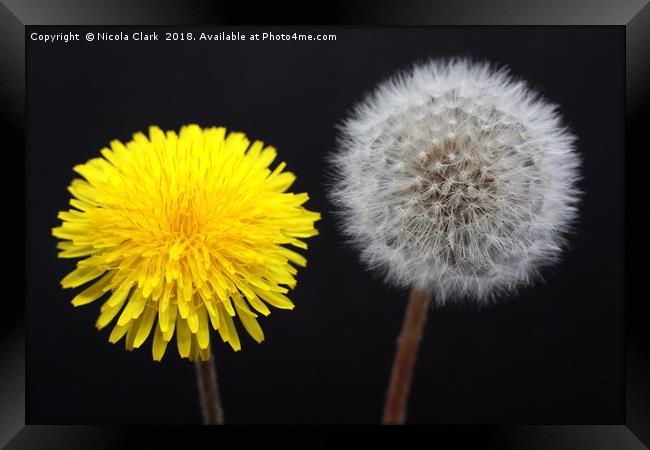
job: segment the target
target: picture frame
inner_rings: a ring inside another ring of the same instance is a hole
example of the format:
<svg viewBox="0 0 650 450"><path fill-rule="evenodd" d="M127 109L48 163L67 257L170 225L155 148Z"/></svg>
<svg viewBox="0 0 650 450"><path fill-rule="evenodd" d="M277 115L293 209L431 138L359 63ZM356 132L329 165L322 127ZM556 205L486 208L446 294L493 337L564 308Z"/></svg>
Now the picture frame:
<svg viewBox="0 0 650 450"><path fill-rule="evenodd" d="M647 319L650 315L648 302L632 289L632 256L640 251L637 245L629 246L631 235L631 206L633 172L640 169L634 162L650 145L646 129L650 115L650 7L645 0L588 4L576 0L541 4L533 1L513 3L501 0L489 2L474 1L462 7L459 3L411 1L399 5L337 2L327 4L322 15L301 18L305 21L327 23L340 20L347 25L585 25L610 25L625 28L626 40L625 274L626 342L626 423L612 424L541 425L511 425L463 427L431 426L410 431L425 433L429 444L451 442L493 448L523 448L596 448L637 449L650 445L650 332ZM221 6L206 2L135 2L87 2L69 0L64 7L45 1L6 1L0 5L0 52L2 56L2 121L5 132L5 154L11 154L17 173L24 173L22 150L25 144L25 27L38 24L85 25L224 25L228 23L269 21L265 10L257 10L252 16L245 6ZM18 284L18 293L4 300L12 303L2 320L4 333L1 346L4 360L0 368L0 443L8 448L114 448L141 442L153 449L155 441L165 446L186 441L185 427L168 428L25 425L25 321L23 304L18 299L24 298L26 286ZM10 208L19 217L10 224L14 236L24 236L25 201L17 192L17 183L7 177L3 182ZM247 434L245 429L213 430L192 428L193 438L206 441L213 439L213 433ZM24 250L17 240L11 243L11 257L18 261L25 262ZM381 429L379 434L391 439L400 439L409 429L399 432ZM300 432L315 432L327 441L324 430L305 429ZM280 439L281 431L273 431L271 439ZM15 264L14 270L20 271L25 264ZM289 19L276 16L283 24Z"/></svg>

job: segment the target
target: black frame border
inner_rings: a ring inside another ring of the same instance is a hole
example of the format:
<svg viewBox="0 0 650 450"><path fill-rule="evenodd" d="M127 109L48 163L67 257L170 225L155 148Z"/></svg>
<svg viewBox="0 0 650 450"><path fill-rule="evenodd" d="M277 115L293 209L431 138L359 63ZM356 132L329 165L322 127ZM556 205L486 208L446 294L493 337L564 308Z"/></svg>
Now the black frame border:
<svg viewBox="0 0 650 450"><path fill-rule="evenodd" d="M25 35L27 25L216 25L267 22L274 16L292 22L362 25L616 25L625 27L626 41L625 263L626 335L626 419L624 424L543 426L403 427L433 443L444 442L479 445L483 448L506 448L633 449L650 447L650 332L647 319L650 315L650 304L631 290L632 268L628 260L640 249L630 247L631 225L630 197L640 195L631 188L632 171L643 169L632 165L634 155L650 148L650 139L646 130L650 122L650 7L647 0L585 3L579 0L549 1L541 4L533 0L514 2L506 0L470 0L454 3L414 0L393 5L388 2L331 2L319 8L312 6L301 20L294 19L276 6L224 5L208 1L152 0L134 2L68 0L59 4L45 0L15 1L3 0L0 10L0 122L3 127L3 149L6 155L13 155L24 176L25 116ZM9 223L11 235L23 237L8 242L12 256L22 263L23 282L17 296L6 296L14 305L4 310L0 330L2 363L0 367L0 444L9 448L102 448L131 447L140 441L150 448L188 444L188 431L192 440L213 440L215 433L245 435L246 430L229 428L214 430L204 427L122 427L25 425L25 305L15 298L24 298L28 288L25 275L24 226L26 207L24 195L16 195L16 184L8 177L2 180L1 198L18 219ZM327 437L323 428L308 427L324 444L332 434L335 440L341 440L352 428L331 427ZM354 430L375 431L384 438L402 440L406 433L394 429L363 427ZM285 432L265 427L264 438L279 439ZM296 433L296 429L288 427L287 432Z"/></svg>

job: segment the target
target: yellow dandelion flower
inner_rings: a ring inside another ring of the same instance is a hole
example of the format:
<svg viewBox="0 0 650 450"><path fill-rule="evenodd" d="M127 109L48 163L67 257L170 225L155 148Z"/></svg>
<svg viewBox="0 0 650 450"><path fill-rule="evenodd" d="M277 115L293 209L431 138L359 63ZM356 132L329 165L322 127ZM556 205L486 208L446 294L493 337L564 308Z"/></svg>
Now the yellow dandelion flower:
<svg viewBox="0 0 650 450"><path fill-rule="evenodd" d="M94 282L71 300L74 306L86 305L106 295L96 326L100 330L117 318L108 341L115 343L125 336L127 350L140 347L153 330L152 352L154 360L160 360L175 333L179 353L183 358L208 360L210 356L210 324L236 352L241 346L233 318L237 316L246 331L259 343L265 338L256 317L271 313L267 305L290 310L294 305L285 294L296 285L296 266L306 266L306 258L287 246L307 249L302 239L319 234L313 225L321 216L302 207L309 195L286 192L296 178L292 173L284 171L285 163L270 168L277 151L257 140L251 144L244 134L219 128L203 129L196 125L187 125L177 133L151 126L148 137L139 132L125 145L116 140L101 151L102 156L73 167L84 179L74 179L68 189L72 195L70 210L58 214L63 223L51 232L61 240L58 244L60 258L82 258L75 269L60 281L64 289Z"/></svg>

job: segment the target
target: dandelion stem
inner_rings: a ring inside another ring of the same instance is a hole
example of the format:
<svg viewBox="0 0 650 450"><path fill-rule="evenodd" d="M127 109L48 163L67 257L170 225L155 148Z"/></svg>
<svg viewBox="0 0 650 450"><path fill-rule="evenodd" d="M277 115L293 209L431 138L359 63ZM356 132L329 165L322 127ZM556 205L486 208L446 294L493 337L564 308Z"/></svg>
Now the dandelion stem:
<svg viewBox="0 0 650 450"><path fill-rule="evenodd" d="M204 425L224 425L224 418L218 386L216 369L213 354L208 361L197 360L195 363L198 388L202 412L203 421Z"/></svg>
<svg viewBox="0 0 650 450"><path fill-rule="evenodd" d="M400 425L404 423L406 415L406 409L414 368L431 298L431 293L412 288L409 296L409 300L397 345L396 353L394 358L390 380L385 403L382 424Z"/></svg>

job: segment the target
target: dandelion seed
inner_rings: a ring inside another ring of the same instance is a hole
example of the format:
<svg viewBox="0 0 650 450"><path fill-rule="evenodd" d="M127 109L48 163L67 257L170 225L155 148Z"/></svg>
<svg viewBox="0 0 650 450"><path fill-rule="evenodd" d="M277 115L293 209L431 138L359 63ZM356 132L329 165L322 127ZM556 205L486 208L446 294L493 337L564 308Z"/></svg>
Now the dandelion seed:
<svg viewBox="0 0 650 450"><path fill-rule="evenodd" d="M561 257L567 234L577 214L579 160L574 148L575 138L562 123L556 108L504 70L488 64L458 59L420 64L385 81L356 107L341 127L338 148L331 161L334 176L331 197L338 209L342 231L360 251L362 263L369 269L381 271L389 283L412 289L394 363L382 422L390 424L403 423L411 376L430 298L438 304L464 300L485 304L530 283L544 267ZM378 161L394 160L401 170L389 171Z"/></svg>
<svg viewBox="0 0 650 450"><path fill-rule="evenodd" d="M515 80L507 70L465 60L431 61L386 81L358 105L342 126L338 150L332 158L334 179L331 197L338 208L342 231L360 251L363 265L382 271L390 283L432 291L437 303L463 299L483 303L528 284L539 275L541 269L556 260L564 248L565 236L576 216L579 159L574 149L575 138L562 124L556 106L547 102L523 83ZM393 205L411 205L415 195L428 213L390 216L392 210L380 207L389 199ZM386 258L385 246L402 251L403 258ZM394 161L395 171L388 171L379 161ZM392 143L398 138L403 143L399 147Z"/></svg>

